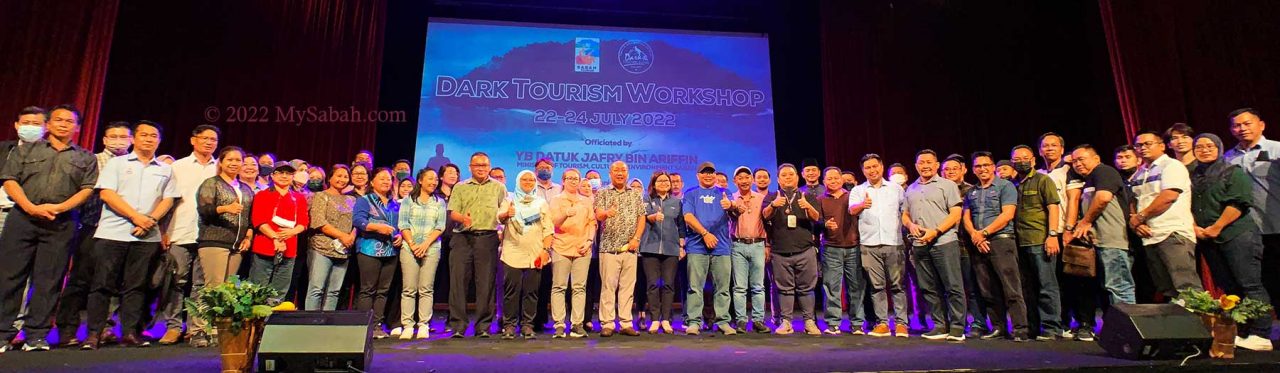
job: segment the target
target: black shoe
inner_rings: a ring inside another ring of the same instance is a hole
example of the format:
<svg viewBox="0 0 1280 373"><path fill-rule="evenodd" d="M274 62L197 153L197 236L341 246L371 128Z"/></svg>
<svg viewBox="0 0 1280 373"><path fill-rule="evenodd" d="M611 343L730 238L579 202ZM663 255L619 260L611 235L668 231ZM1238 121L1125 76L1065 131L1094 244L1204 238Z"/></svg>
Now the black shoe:
<svg viewBox="0 0 1280 373"><path fill-rule="evenodd" d="M459 331L456 331L451 334L450 338L455 339L461 339L465 337L464 333Z"/></svg>
<svg viewBox="0 0 1280 373"><path fill-rule="evenodd" d="M1095 340L1095 337L1091 327L1085 328L1083 327L1075 332L1074 339L1080 341L1091 342Z"/></svg>
<svg viewBox="0 0 1280 373"><path fill-rule="evenodd" d="M978 337L982 340L1001 339L1006 338L1006 333L1002 330L997 330L988 334Z"/></svg>
<svg viewBox="0 0 1280 373"><path fill-rule="evenodd" d="M482 338L486 339L491 337L490 333L486 330L482 331L479 331L474 335L478 338Z"/></svg>
<svg viewBox="0 0 1280 373"><path fill-rule="evenodd" d="M748 332L747 325L746 321L740 321L735 324L735 330L740 334L744 334Z"/></svg>
<svg viewBox="0 0 1280 373"><path fill-rule="evenodd" d="M944 328L936 328L926 333L922 334L922 338L929 340L940 340L948 338L948 331Z"/></svg>
<svg viewBox="0 0 1280 373"><path fill-rule="evenodd" d="M773 331L762 321L755 321L751 324L755 332L760 333L767 334Z"/></svg>
<svg viewBox="0 0 1280 373"><path fill-rule="evenodd" d="M534 328L530 326L531 327L522 327L522 331L521 333L523 338L527 340L531 340L536 339L537 334Z"/></svg>
<svg viewBox="0 0 1280 373"><path fill-rule="evenodd" d="M503 328L501 335L501 339L506 340L511 340L515 338L515 330L514 326L508 326Z"/></svg>
<svg viewBox="0 0 1280 373"><path fill-rule="evenodd" d="M1023 334L1018 334L1018 335L1013 336L1012 341L1016 343L1022 343L1030 341L1030 338Z"/></svg>
<svg viewBox="0 0 1280 373"><path fill-rule="evenodd" d="M985 339L981 338L989 334L984 330L980 328L974 328L969 329L971 330L966 334L966 338L973 339Z"/></svg>

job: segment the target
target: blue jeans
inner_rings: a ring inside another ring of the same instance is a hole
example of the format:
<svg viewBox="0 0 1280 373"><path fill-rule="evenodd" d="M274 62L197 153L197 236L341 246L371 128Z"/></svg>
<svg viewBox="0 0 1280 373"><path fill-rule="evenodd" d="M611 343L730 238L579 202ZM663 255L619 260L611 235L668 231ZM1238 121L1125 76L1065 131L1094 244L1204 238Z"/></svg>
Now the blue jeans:
<svg viewBox="0 0 1280 373"><path fill-rule="evenodd" d="M716 318L713 323L717 325L728 325L729 321L730 291L730 280L732 268L730 255L718 256L699 254L688 254L686 258L688 263L688 278L690 286L686 301L686 311L685 326L701 326L703 322L702 315L704 304L703 294L708 274L712 277L714 288L713 305Z"/></svg>
<svg viewBox="0 0 1280 373"><path fill-rule="evenodd" d="M1136 304L1135 284L1132 274L1132 260L1126 249L1116 248L1098 247L1098 254L1102 267L1103 288L1109 293L1109 299L1112 304Z"/></svg>
<svg viewBox="0 0 1280 373"><path fill-rule="evenodd" d="M745 244L734 242L732 249L732 285L733 319L738 322L745 322L748 318L746 307L749 293L751 308L749 317L753 321L764 321L764 310L765 306L764 283L765 264L764 243Z"/></svg>
<svg viewBox="0 0 1280 373"><path fill-rule="evenodd" d="M1028 275L1022 279L1026 282L1033 283L1038 292L1025 292L1025 298L1037 297L1038 314L1040 319L1041 335L1052 336L1058 336L1062 334L1061 311L1061 296L1056 273L1057 263L1059 259L1059 255L1051 256L1047 255L1043 245L1019 246L1024 267L1023 272ZM1031 331L1035 333L1035 328L1031 326Z"/></svg>
<svg viewBox="0 0 1280 373"><path fill-rule="evenodd" d="M849 315L852 329L862 328L865 316L865 308L863 302L866 287L861 260L861 247L839 247L825 246L823 253L823 265L822 276L825 304L824 316L828 328L839 328L843 314L841 292L847 287Z"/></svg>
<svg viewBox="0 0 1280 373"><path fill-rule="evenodd" d="M310 253L308 262L309 268L308 289L303 309L310 311L321 310L331 311L336 309L339 296L347 270L349 259L338 259L327 257L314 251Z"/></svg>
<svg viewBox="0 0 1280 373"><path fill-rule="evenodd" d="M283 258L278 266L274 262L274 257L270 256L266 256L250 253L252 260L251 268L249 276L249 281L275 289L279 294L278 299L283 300L288 292L291 282L295 258Z"/></svg>

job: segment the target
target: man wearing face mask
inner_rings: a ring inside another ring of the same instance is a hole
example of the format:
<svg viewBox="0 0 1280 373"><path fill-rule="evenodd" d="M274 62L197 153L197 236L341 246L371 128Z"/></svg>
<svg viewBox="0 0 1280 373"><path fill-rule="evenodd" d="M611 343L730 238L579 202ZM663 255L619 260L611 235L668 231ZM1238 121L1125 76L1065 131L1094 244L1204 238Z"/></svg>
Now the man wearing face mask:
<svg viewBox="0 0 1280 373"><path fill-rule="evenodd" d="M563 192L563 186L552 181L554 174L554 163L548 158L541 158L535 162L535 175L537 179L537 183L535 187L535 194L549 201Z"/></svg>
<svg viewBox="0 0 1280 373"><path fill-rule="evenodd" d="M1132 145L1125 144L1114 149L1114 166L1119 172L1124 180L1126 180L1136 172L1139 162L1136 152Z"/></svg>
<svg viewBox="0 0 1280 373"><path fill-rule="evenodd" d="M1056 272L1060 246L1057 237L1060 210L1057 187L1049 177L1034 170L1035 157L1030 147L1025 145L1014 146L1011 156L1016 173L1014 180L1019 196L1014 225L1023 266L1023 271L1028 277L1023 294L1038 294L1038 312L1028 312L1030 334L1036 334L1037 341L1053 341L1063 336L1063 325L1061 318L1061 297ZM1038 316L1039 328L1032 325Z"/></svg>
<svg viewBox="0 0 1280 373"><path fill-rule="evenodd" d="M65 347L79 347L79 341L74 337L80 323L80 312L86 309L90 282L92 281L93 271L97 266L91 255L96 240L94 238L102 212L103 203L98 194L92 194L80 208L80 229L75 242L71 247L74 252L72 271L62 292L57 315L57 324L59 328L61 345ZM99 173L110 159L127 154L132 144L132 133L129 122L115 121L105 126L103 139L104 151L96 154ZM106 342L114 338L108 327L100 338ZM113 298L113 305L117 305L118 298Z"/></svg>
<svg viewBox="0 0 1280 373"><path fill-rule="evenodd" d="M302 192L309 197L310 193L307 187L307 185L310 179L309 165L307 162L300 159L295 159L289 162L296 171L294 174L294 184L295 190Z"/></svg>
<svg viewBox="0 0 1280 373"><path fill-rule="evenodd" d="M75 233L78 208L92 193L98 175L95 156L70 141L79 129L79 113L73 106L61 105L52 109L48 125L38 119L25 123L20 118L19 135L24 143L11 151L0 174L5 190L18 209L13 209L5 222L4 234L0 238L0 273L6 274L0 280L0 342L0 354L12 348L9 342L18 332L14 325L20 309L26 284L30 280L31 295L25 328L27 339L23 351L48 351L49 347L46 337L51 328L50 322L68 262L68 247ZM49 135L43 138L46 127Z"/></svg>
<svg viewBox="0 0 1280 373"><path fill-rule="evenodd" d="M392 170L395 176L396 180L405 180L410 178L412 171L412 166L409 160L403 159L398 159L393 164Z"/></svg>
<svg viewBox="0 0 1280 373"><path fill-rule="evenodd" d="M33 142L43 136L48 114L43 108L29 106L20 111L18 118L14 125L19 136L18 140L7 140L0 143L0 162L7 160L12 150L21 144ZM6 217L15 205L1 187L0 189L0 229L2 229ZM14 324L17 329L21 330L27 309L26 305L29 298L29 292L23 291L23 301L18 320Z"/></svg>
<svg viewBox="0 0 1280 373"><path fill-rule="evenodd" d="M893 163L889 168L889 175L888 180L893 183L897 184L905 190L908 179L907 173L905 167L899 163Z"/></svg>
<svg viewBox="0 0 1280 373"><path fill-rule="evenodd" d="M846 170L842 172L842 185L846 192L851 191L853 187L857 186L857 180L855 175L852 171Z"/></svg>
<svg viewBox="0 0 1280 373"><path fill-rule="evenodd" d="M163 345L175 344L184 338L182 331L185 318L191 345L195 347L207 347L210 343L206 322L188 317L184 309L184 300L187 287L193 293L203 287L204 277L198 256L197 245L199 219L196 210L196 194L200 184L206 179L216 176L218 167L213 154L218 145L220 130L214 126L205 124L197 126L192 130L189 141L193 149L190 155L175 161L172 165L174 181L181 196L175 203L172 212L165 221L167 229L162 230L161 248L175 263L174 286L170 287L169 302L163 309L163 317L166 321L166 332L158 342Z"/></svg>
<svg viewBox="0 0 1280 373"><path fill-rule="evenodd" d="M590 187L593 192L601 188L602 185L600 173L595 170L588 170L585 175L587 183Z"/></svg>

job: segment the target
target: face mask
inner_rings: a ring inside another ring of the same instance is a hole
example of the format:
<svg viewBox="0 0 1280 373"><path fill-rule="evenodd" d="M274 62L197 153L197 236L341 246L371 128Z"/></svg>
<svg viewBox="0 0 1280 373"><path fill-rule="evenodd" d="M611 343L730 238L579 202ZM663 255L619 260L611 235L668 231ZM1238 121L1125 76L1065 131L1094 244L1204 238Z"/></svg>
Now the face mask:
<svg viewBox="0 0 1280 373"><path fill-rule="evenodd" d="M129 144L126 140L105 140L104 143L105 150L113 154L118 155L122 155L128 152Z"/></svg>
<svg viewBox="0 0 1280 373"><path fill-rule="evenodd" d="M302 172L295 172L294 176L294 180L295 184L304 185L309 182L309 177L306 173Z"/></svg>
<svg viewBox="0 0 1280 373"><path fill-rule="evenodd" d="M549 170L542 169L544 170L538 170L536 171L536 175L537 179L544 181L550 180L552 176L552 172Z"/></svg>
<svg viewBox="0 0 1280 373"><path fill-rule="evenodd" d="M409 177L409 172L401 171L400 172L396 172L396 179L399 180L404 180Z"/></svg>
<svg viewBox="0 0 1280 373"><path fill-rule="evenodd" d="M25 142L34 142L42 138L45 130L43 126L29 125L20 125L17 130L20 139Z"/></svg>
<svg viewBox="0 0 1280 373"><path fill-rule="evenodd" d="M589 179L588 182L592 189L597 189L601 187L601 180L599 179Z"/></svg>
<svg viewBox="0 0 1280 373"><path fill-rule="evenodd" d="M1017 173L1021 175L1029 173L1032 170L1032 166L1030 162L1014 162L1014 168Z"/></svg>
<svg viewBox="0 0 1280 373"><path fill-rule="evenodd" d="M324 187L323 181L319 180L309 180L307 184L308 189L313 192L318 192L323 191Z"/></svg>
<svg viewBox="0 0 1280 373"><path fill-rule="evenodd" d="M844 183L843 185L844 189L848 190L852 190L856 185L855 183Z"/></svg>
<svg viewBox="0 0 1280 373"><path fill-rule="evenodd" d="M265 165L260 165L259 168L259 175L261 176L265 176L270 175L274 172L274 167Z"/></svg>
<svg viewBox="0 0 1280 373"><path fill-rule="evenodd" d="M902 174L892 174L889 178L889 179L892 183L899 184L904 184L906 181L906 176Z"/></svg>

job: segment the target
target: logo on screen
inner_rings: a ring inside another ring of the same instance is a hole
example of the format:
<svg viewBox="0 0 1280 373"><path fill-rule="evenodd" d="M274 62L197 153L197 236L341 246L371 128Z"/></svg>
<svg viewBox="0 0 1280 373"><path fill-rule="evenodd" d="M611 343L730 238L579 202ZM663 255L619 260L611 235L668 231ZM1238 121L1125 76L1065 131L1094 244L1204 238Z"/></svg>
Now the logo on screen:
<svg viewBox="0 0 1280 373"><path fill-rule="evenodd" d="M599 38L576 38L575 42L574 61L574 72L599 72L600 46Z"/></svg>
<svg viewBox="0 0 1280 373"><path fill-rule="evenodd" d="M652 48L645 42L637 40L629 40L620 47L618 54L618 59L622 68L628 72L635 74L640 74L646 72L652 65L654 56Z"/></svg>

